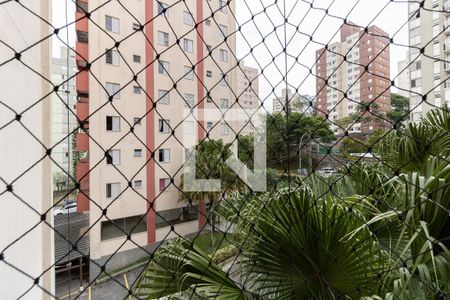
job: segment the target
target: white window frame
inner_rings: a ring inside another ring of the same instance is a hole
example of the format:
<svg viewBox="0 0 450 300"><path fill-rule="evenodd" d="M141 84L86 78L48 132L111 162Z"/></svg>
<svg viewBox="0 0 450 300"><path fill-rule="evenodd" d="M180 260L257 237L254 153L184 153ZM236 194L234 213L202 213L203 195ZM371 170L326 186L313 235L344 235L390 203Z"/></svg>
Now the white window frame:
<svg viewBox="0 0 450 300"><path fill-rule="evenodd" d="M118 51L116 50L110 49L112 50L106 50L105 59L105 63L109 65L119 66L120 64L120 55ZM108 62L108 55L110 55L111 62Z"/></svg>
<svg viewBox="0 0 450 300"><path fill-rule="evenodd" d="M219 49L219 60L223 62L228 62L228 51L224 49Z"/></svg>
<svg viewBox="0 0 450 300"><path fill-rule="evenodd" d="M169 46L169 33L161 31L158 31L158 44L164 46Z"/></svg>
<svg viewBox="0 0 450 300"><path fill-rule="evenodd" d="M117 18L107 15L105 15L105 30L109 32L115 33L119 33L120 29L120 20ZM107 21L109 18L111 21L111 28L108 28Z"/></svg>
<svg viewBox="0 0 450 300"><path fill-rule="evenodd" d="M188 53L193 53L194 49L194 44L193 40L185 38L183 40L183 50Z"/></svg>
<svg viewBox="0 0 450 300"><path fill-rule="evenodd" d="M158 152L158 162L163 163L169 163L170 161L170 157L171 155L169 147L164 149L159 149ZM163 158L161 161L161 154L162 153Z"/></svg>
<svg viewBox="0 0 450 300"><path fill-rule="evenodd" d="M194 80L194 73L192 69L192 67L186 66L184 66L184 79L190 80Z"/></svg>
<svg viewBox="0 0 450 300"><path fill-rule="evenodd" d="M108 157L106 161L107 165L114 165L116 166L120 165L121 159L121 154L120 149L112 149L108 151L109 158L110 156L111 158L111 163L108 163Z"/></svg>
<svg viewBox="0 0 450 300"><path fill-rule="evenodd" d="M194 26L194 19L190 12L186 11L183 11L183 23L186 25L190 26Z"/></svg>
<svg viewBox="0 0 450 300"><path fill-rule="evenodd" d="M120 91L119 93L120 88L120 84L118 83L106 82L105 84L105 88L107 92L107 97L112 96L113 96L113 99L120 99Z"/></svg>
<svg viewBox="0 0 450 300"><path fill-rule="evenodd" d="M158 104L170 104L170 94L168 90L164 90L160 89L158 91Z"/></svg>
<svg viewBox="0 0 450 300"><path fill-rule="evenodd" d="M168 75L170 71L170 63L166 61L158 60L158 73L162 75Z"/></svg>
<svg viewBox="0 0 450 300"><path fill-rule="evenodd" d="M114 199L118 197L120 195L121 191L121 184L118 182L114 182L112 183L107 183L106 186L106 198L109 199ZM108 185L110 190L110 194L108 197Z"/></svg>

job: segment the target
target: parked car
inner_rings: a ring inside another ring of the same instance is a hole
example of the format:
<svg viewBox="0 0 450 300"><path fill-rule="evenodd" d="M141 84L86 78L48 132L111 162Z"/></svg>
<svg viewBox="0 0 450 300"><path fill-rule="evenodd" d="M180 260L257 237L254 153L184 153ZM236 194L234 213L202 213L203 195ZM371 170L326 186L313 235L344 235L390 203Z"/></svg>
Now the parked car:
<svg viewBox="0 0 450 300"><path fill-rule="evenodd" d="M55 208L53 212L54 214L54 216L65 214L69 214L77 211L77 203L75 202L70 202L60 207Z"/></svg>
<svg viewBox="0 0 450 300"><path fill-rule="evenodd" d="M319 170L319 174L325 177L326 177L336 174L337 172L334 168L328 167L326 167Z"/></svg>

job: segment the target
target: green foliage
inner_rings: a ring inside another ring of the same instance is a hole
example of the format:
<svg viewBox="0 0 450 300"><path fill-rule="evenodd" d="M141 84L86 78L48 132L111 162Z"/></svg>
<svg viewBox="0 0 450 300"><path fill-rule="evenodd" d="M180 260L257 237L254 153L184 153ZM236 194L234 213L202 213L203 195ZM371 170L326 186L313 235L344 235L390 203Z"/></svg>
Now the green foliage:
<svg viewBox="0 0 450 300"><path fill-rule="evenodd" d="M404 122L409 120L409 98L400 95L395 93L391 93L391 107L392 107L391 111L387 113L387 117L388 117L392 124L398 124L397 128Z"/></svg>
<svg viewBox="0 0 450 300"><path fill-rule="evenodd" d="M317 175L289 180L289 185L265 193L235 192L224 200L219 211L223 218L234 225L233 236L239 247L235 262L239 272L232 277L204 252L184 239L178 239L161 248L155 255L155 260L144 272L137 285L136 291L140 297L157 297L174 294L190 298L247 299L400 299L445 299L450 293L450 258L448 234L450 230L449 214L450 208L450 160L448 136L450 125L448 112L432 111L421 124L407 125L402 134L388 134L382 141L382 155L394 154L390 165L383 163L370 164L360 163L349 165L343 173L325 178ZM403 163L412 157L412 163L405 164L398 170L391 165Z"/></svg>
<svg viewBox="0 0 450 300"><path fill-rule="evenodd" d="M254 145L254 137L251 135L239 135L237 141L238 139L238 158L244 163L250 164L253 163Z"/></svg>
<svg viewBox="0 0 450 300"><path fill-rule="evenodd" d="M325 143L329 142L335 139L334 134L329 127L329 123L325 121L322 117L314 116L308 116L297 112L292 112L288 116L277 113L266 115L267 145L267 154L268 160L272 160L276 159L280 160L288 154L288 147L291 147L291 153L295 153L298 149L299 142L302 136L307 133L311 134L311 138L305 138L304 142L310 139L316 140ZM285 134L289 132L289 136Z"/></svg>

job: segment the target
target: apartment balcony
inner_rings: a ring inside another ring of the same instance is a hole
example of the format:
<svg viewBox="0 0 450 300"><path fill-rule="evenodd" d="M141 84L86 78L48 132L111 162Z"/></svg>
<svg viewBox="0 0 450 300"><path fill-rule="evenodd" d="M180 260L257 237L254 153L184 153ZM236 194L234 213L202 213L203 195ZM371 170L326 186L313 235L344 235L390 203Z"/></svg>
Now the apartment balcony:
<svg viewBox="0 0 450 300"><path fill-rule="evenodd" d="M77 150L82 152L90 150L89 149L89 138L87 134L83 132L76 134L76 148Z"/></svg>
<svg viewBox="0 0 450 300"><path fill-rule="evenodd" d="M83 69L85 67L89 60L88 49L88 44L86 43L77 42L76 45L75 49L76 51L76 62L79 69Z"/></svg>
<svg viewBox="0 0 450 300"><path fill-rule="evenodd" d="M84 12L80 11L76 11L75 18L76 22L75 27L76 31L84 32L88 32L88 18L86 17Z"/></svg>
<svg viewBox="0 0 450 300"><path fill-rule="evenodd" d="M76 76L76 89L78 94L82 93L84 94L88 94L89 92L89 72L87 71L80 71Z"/></svg>
<svg viewBox="0 0 450 300"><path fill-rule="evenodd" d="M84 128L88 128L88 124L89 108L89 103L85 100L83 100L88 98L79 98L81 99L77 102L76 109L76 113L77 117L80 121L84 123Z"/></svg>

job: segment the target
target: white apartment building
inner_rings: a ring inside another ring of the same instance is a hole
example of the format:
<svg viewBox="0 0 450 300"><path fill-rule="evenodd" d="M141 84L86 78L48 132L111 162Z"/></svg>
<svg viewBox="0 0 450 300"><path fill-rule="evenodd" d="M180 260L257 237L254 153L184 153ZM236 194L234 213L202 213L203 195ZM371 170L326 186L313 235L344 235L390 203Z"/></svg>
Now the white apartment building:
<svg viewBox="0 0 450 300"><path fill-rule="evenodd" d="M307 115L311 115L313 108L310 104L310 101L312 101L312 97L308 95L301 95L297 93L293 93L291 89L283 88L280 96L275 97L272 101L273 106L272 107L272 113L278 113L285 112L286 100L286 95L289 102L288 106L290 112L295 112L302 113Z"/></svg>
<svg viewBox="0 0 450 300"><path fill-rule="evenodd" d="M426 0L422 9L420 9L420 3L409 3L409 16L412 16L409 22L409 62L413 62L409 68L410 76L410 84L411 92L410 96L411 121L418 121L431 109L441 107L445 102L450 103L450 86L446 79L450 70L450 66L448 62L450 59L450 30L446 28L450 25L450 0ZM423 47L425 54L420 54ZM444 10L448 12L448 14L440 12Z"/></svg>
<svg viewBox="0 0 450 300"><path fill-rule="evenodd" d="M398 74L396 82L396 87L398 88L397 93L398 94L405 97L409 98L410 96L410 74L408 64L408 60L406 59L398 62ZM407 54L407 58L409 56L408 52Z"/></svg>
<svg viewBox="0 0 450 300"><path fill-rule="evenodd" d="M73 168L71 163L72 159L73 141L71 133L78 125L76 117L76 111L77 95L75 87L75 75L77 71L74 52L68 51L67 47L61 46L57 56L52 57L51 72L51 81L55 84L62 84L57 93L52 93L52 144L56 146L52 149L52 157L54 161L52 164L52 171L53 175L58 173L62 175L68 173L74 175Z"/></svg>
<svg viewBox="0 0 450 300"><path fill-rule="evenodd" d="M53 220L50 208L52 204L51 161L46 155L46 148L51 148L51 97L47 96L54 88L47 82L50 78L50 39L41 40L54 32L49 26L32 15L30 11L51 22L49 0L30 0L23 4L13 1L4 2L0 6L0 60L3 64L0 68L0 88L1 92L0 103L0 143L2 147L0 154L0 200L2 207L0 214L1 235L0 240L1 257L0 262L0 299L52 299L54 294L54 270L52 266L54 261L53 232L50 226L42 222L44 216L47 223L53 225ZM29 11L21 6L25 4Z"/></svg>
<svg viewBox="0 0 450 300"><path fill-rule="evenodd" d="M102 264L114 253L114 257L108 262L107 269L146 254L141 248L150 247L163 240L196 232L205 225L205 203L191 205L179 200L180 193L179 188L186 148L192 147L183 141L183 135L199 140L207 136L229 142L235 141L234 130L223 121L210 120L208 115L204 115L202 109L226 110L235 101L236 93L235 22L232 12L235 2L217 1L126 1L126 7L129 12L125 12L118 2L111 2L92 13L89 21L82 19L87 10L92 11L103 2L98 0L78 1L77 15L77 62L80 72L76 83L79 100L77 106L78 117L89 129L89 137L84 131L77 134L77 149L89 152L89 158L81 161L76 169L82 192L78 196L78 211L90 211L90 258ZM192 107L198 120L192 119L183 122L186 114ZM91 263L91 277L96 276L95 266ZM92 61L89 72L82 68ZM214 18L209 17L214 10Z"/></svg>
<svg viewBox="0 0 450 300"><path fill-rule="evenodd" d="M248 114L249 118L246 119L242 122L238 122L233 126L240 130L240 134L245 135L251 134L253 132L256 119L261 116L252 114L253 110L257 110L260 106L261 102L259 98L259 69L247 66L242 63L240 65L236 70L236 83L238 102L234 103L233 108L249 110Z"/></svg>

